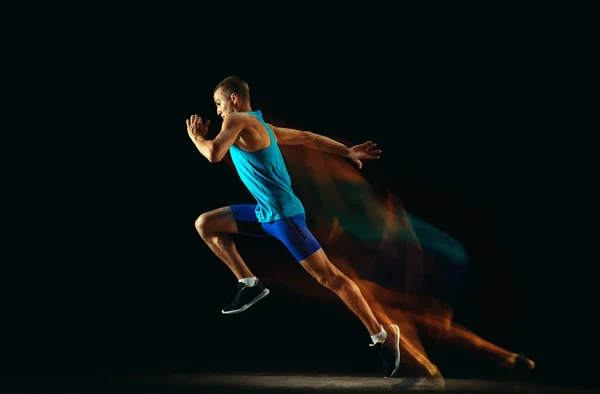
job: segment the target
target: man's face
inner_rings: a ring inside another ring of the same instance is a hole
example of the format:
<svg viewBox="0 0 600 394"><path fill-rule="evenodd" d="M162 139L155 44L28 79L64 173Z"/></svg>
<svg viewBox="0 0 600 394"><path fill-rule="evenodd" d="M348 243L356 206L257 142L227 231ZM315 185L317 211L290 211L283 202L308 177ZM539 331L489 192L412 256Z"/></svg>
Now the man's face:
<svg viewBox="0 0 600 394"><path fill-rule="evenodd" d="M227 96L222 89L218 89L214 94L214 101L217 108L217 114L224 119L229 114L236 111L235 110L234 100L231 96Z"/></svg>

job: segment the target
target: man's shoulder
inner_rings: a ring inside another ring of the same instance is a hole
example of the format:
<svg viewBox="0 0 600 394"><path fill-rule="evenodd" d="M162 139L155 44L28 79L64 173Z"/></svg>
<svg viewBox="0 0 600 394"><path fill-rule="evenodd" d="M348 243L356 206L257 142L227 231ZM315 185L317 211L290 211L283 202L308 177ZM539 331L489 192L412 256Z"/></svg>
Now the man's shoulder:
<svg viewBox="0 0 600 394"><path fill-rule="evenodd" d="M234 112L229 114L226 118L224 122L226 123L227 127L232 127L243 130L248 126L252 124L252 120L243 113Z"/></svg>
<svg viewBox="0 0 600 394"><path fill-rule="evenodd" d="M245 113L235 112L231 112L228 117L230 121L238 121L246 119Z"/></svg>
<svg viewBox="0 0 600 394"><path fill-rule="evenodd" d="M232 122L249 124L254 122L258 119L256 117L249 113L241 112L234 112L229 115L229 119Z"/></svg>

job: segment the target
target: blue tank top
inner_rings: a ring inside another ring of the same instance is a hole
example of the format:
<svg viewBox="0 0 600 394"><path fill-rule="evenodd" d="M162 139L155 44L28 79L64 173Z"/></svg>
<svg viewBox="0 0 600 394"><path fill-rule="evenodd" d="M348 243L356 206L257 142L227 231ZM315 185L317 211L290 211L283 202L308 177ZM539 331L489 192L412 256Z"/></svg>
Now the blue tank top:
<svg viewBox="0 0 600 394"><path fill-rule="evenodd" d="M291 180L282 155L277 143L273 132L263 119L261 110L246 112L256 117L264 126L268 132L270 139L270 144L267 148L254 152L247 152L232 144L230 154L234 165L242 181L257 201L256 215L259 222L268 222L305 213L302 203L294 193L291 186Z"/></svg>

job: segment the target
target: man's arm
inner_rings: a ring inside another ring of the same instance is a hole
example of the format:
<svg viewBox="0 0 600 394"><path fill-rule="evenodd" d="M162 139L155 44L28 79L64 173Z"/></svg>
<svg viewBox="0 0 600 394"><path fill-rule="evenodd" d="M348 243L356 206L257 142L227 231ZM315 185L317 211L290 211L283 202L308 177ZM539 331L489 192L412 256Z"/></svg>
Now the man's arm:
<svg viewBox="0 0 600 394"><path fill-rule="evenodd" d="M350 157L350 148L343 144L328 137L311 132L288 128L278 127L269 124L277 139L277 143L280 145L302 145L321 151L348 158Z"/></svg>
<svg viewBox="0 0 600 394"><path fill-rule="evenodd" d="M209 162L214 163L221 161L229 149L234 144L245 125L245 121L243 117L233 113L227 117L223 122L221 130L213 140L208 140L204 138L208 129L203 127L201 118L197 117L198 121L193 117L186 122L188 125L188 133L190 137L199 151Z"/></svg>
<svg viewBox="0 0 600 394"><path fill-rule="evenodd" d="M376 144L371 141L349 147L328 137L311 132L288 128L278 127L268 124L273 131L277 139L277 143L281 145L303 145L316 150L347 158L353 161L359 169L363 168L361 160L366 159L379 159L380 150L375 150Z"/></svg>

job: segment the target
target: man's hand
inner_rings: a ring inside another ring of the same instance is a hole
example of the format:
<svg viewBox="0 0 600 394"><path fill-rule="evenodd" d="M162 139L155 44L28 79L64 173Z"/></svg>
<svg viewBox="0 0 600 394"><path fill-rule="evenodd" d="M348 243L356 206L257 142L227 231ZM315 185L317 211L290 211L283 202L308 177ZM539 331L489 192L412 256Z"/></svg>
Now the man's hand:
<svg viewBox="0 0 600 394"><path fill-rule="evenodd" d="M362 168L362 164L361 160L367 159L370 160L374 159L378 159L381 157L377 156L383 151L374 149L377 145L371 141L367 141L367 142L350 147L350 153L349 157L357 166L360 170Z"/></svg>
<svg viewBox="0 0 600 394"><path fill-rule="evenodd" d="M203 125L201 116L196 115L192 115L189 119L186 119L186 122L188 134L193 141L196 137L200 137L204 138L208 131L208 128L210 124L210 120L207 120Z"/></svg>

